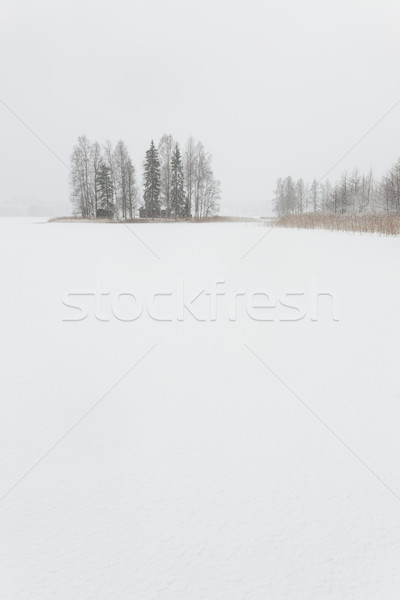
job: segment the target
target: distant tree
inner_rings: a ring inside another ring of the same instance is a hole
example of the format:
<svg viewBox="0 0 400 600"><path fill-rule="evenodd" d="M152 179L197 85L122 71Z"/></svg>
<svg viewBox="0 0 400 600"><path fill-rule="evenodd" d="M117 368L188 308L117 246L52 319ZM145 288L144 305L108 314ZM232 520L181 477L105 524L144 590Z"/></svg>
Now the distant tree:
<svg viewBox="0 0 400 600"><path fill-rule="evenodd" d="M278 178L277 181L275 191L274 189L273 208L274 211L277 215L280 219L284 214L284 199L283 182L282 178Z"/></svg>
<svg viewBox="0 0 400 600"><path fill-rule="evenodd" d="M198 149L192 135L187 141L183 157L184 178L186 198L186 212L188 216L191 214L193 205L193 199L195 192L195 179L196 167L198 159Z"/></svg>
<svg viewBox="0 0 400 600"><path fill-rule="evenodd" d="M383 177L380 186L380 192L381 202L383 209L387 214L400 212L400 158L388 171Z"/></svg>
<svg viewBox="0 0 400 600"><path fill-rule="evenodd" d="M295 184L291 177L279 178L274 191L273 208L279 218L302 211L316 213L344 215L377 215L382 213L391 214L400 214L400 158L384 175L379 182L374 179L371 169L367 175L360 175L358 169L354 169L350 175L345 171L337 182L330 183L327 179L323 184L314 179L310 187L300 179Z"/></svg>
<svg viewBox="0 0 400 600"><path fill-rule="evenodd" d="M191 204L194 208L195 218L203 218L218 213L218 203L220 192L219 182L215 180L212 168L212 158L210 154L206 152L202 143L197 141L194 153L194 157L192 178L193 182L192 193L192 200Z"/></svg>
<svg viewBox="0 0 400 600"><path fill-rule="evenodd" d="M117 143L114 151L112 160L115 171L115 185L117 214L123 219L126 219L127 215L127 175L126 170L129 154L125 144L121 139Z"/></svg>
<svg viewBox="0 0 400 600"><path fill-rule="evenodd" d="M191 218L191 209L189 197L186 193L185 195L184 210L183 218L187 219Z"/></svg>
<svg viewBox="0 0 400 600"><path fill-rule="evenodd" d="M370 170L367 176L363 175L361 179L361 202L359 208L362 213L370 214L379 211L377 191L377 188L372 171Z"/></svg>
<svg viewBox="0 0 400 600"><path fill-rule="evenodd" d="M117 217L118 216L117 197L116 199L117 187L116 175L115 152L113 146L110 140L107 140L103 148L103 153L102 157L109 170L109 174L111 179L113 192L112 199L113 206L113 211Z"/></svg>
<svg viewBox="0 0 400 600"><path fill-rule="evenodd" d="M147 215L152 217L160 215L160 165L158 152L152 140L150 147L147 151L144 163L144 202Z"/></svg>
<svg viewBox="0 0 400 600"><path fill-rule="evenodd" d="M194 170L192 175L193 181L193 194L194 216L196 219L201 218L202 209L201 205L202 199L203 189L206 173L207 163L207 159L203 144L201 142L197 142L195 148L195 159L193 165Z"/></svg>
<svg viewBox="0 0 400 600"><path fill-rule="evenodd" d="M215 179L211 170L207 173L207 177L205 183L204 195L203 212L203 216L207 218L208 217L218 214L219 208L219 201L221 197L221 188L220 181Z"/></svg>
<svg viewBox="0 0 400 600"><path fill-rule="evenodd" d="M136 205L137 192L136 187L135 170L127 148L123 141L119 140L115 148L113 156L114 179L116 202L118 213L122 219L132 218Z"/></svg>
<svg viewBox="0 0 400 600"><path fill-rule="evenodd" d="M127 190L126 188L127 198L127 211L130 219L134 218L137 207L138 201L138 190L136 180L136 171L134 166L130 157L129 157L127 161L126 168L126 182Z"/></svg>
<svg viewBox="0 0 400 600"><path fill-rule="evenodd" d="M98 203L97 190L97 178L101 161L101 148L99 143L96 140L91 146L91 152L90 154L91 158L90 181L90 191L93 217L97 218Z"/></svg>
<svg viewBox="0 0 400 600"><path fill-rule="evenodd" d="M161 201L164 205L168 215L171 210L171 196L172 174L172 158L174 151L174 141L172 135L168 134L164 134L161 138L158 148L160 163L160 193Z"/></svg>
<svg viewBox="0 0 400 600"><path fill-rule="evenodd" d="M325 182L320 185L321 195L321 210L323 213L327 213L332 212L331 209L331 202L332 188L331 184L329 180L326 180Z"/></svg>
<svg viewBox="0 0 400 600"><path fill-rule="evenodd" d="M182 160L180 150L178 144L176 144L172 155L171 164L171 190L170 203L172 216L176 218L181 218L185 217L185 202L184 181Z"/></svg>
<svg viewBox="0 0 400 600"><path fill-rule="evenodd" d="M155 217L161 214L161 202L165 205L167 216L173 216L177 218L191 218L193 209L195 218L202 218L217 214L221 193L220 182L214 178L211 155L206 152L202 143L189 138L183 157L178 145L174 144L172 136L166 134L162 136L158 150L152 141L144 159L143 196L144 206L148 216ZM71 196L75 214L91 219L106 217L132 219L137 207L139 195L135 169L125 143L120 139L115 147L108 140L102 147L96 140L93 144L84 136L80 136L71 154L71 170L70 174ZM288 192L284 200L288 202Z"/></svg>
<svg viewBox="0 0 400 600"><path fill-rule="evenodd" d="M339 195L340 209L342 214L348 212L351 204L351 200L349 176L346 170L342 175L339 186Z"/></svg>
<svg viewBox="0 0 400 600"><path fill-rule="evenodd" d="M91 188L93 177L93 168L91 158L91 145L87 137L83 135L78 138L78 142L73 148L71 156L70 176L71 192L71 200L73 204L75 213L85 218L94 218L95 214L93 202L93 195L91 192Z"/></svg>
<svg viewBox="0 0 400 600"><path fill-rule="evenodd" d="M312 205L312 209L314 213L316 213L318 209L319 193L319 185L318 180L314 179L311 185L310 189L310 193Z"/></svg>
<svg viewBox="0 0 400 600"><path fill-rule="evenodd" d="M304 212L305 208L305 199L306 193L305 184L303 180L304 179L299 179L296 184L296 193L297 207L297 211L300 215Z"/></svg>
<svg viewBox="0 0 400 600"><path fill-rule="evenodd" d="M332 211L334 214L338 214L341 210L340 208L341 204L341 187L340 185L337 181L332 188L331 193L331 199Z"/></svg>
<svg viewBox="0 0 400 600"><path fill-rule="evenodd" d="M114 191L110 168L103 159L101 159L96 180L97 188L98 207L97 214L98 216L110 218L114 216L115 206L113 201L114 195Z"/></svg>
<svg viewBox="0 0 400 600"><path fill-rule="evenodd" d="M361 195L361 178L359 172L357 168L355 168L352 173L349 180L349 190L350 200L348 209L354 214L359 213L360 211L360 205L362 204Z"/></svg>
<svg viewBox="0 0 400 600"><path fill-rule="evenodd" d="M286 214L295 214L297 206L296 189L295 183L292 177L288 176L284 182L285 186L285 196L286 210Z"/></svg>

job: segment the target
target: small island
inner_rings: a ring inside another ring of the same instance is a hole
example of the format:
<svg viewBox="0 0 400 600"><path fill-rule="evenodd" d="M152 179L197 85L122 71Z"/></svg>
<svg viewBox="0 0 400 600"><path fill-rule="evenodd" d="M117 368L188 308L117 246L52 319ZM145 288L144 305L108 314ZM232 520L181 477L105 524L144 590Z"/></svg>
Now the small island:
<svg viewBox="0 0 400 600"><path fill-rule="evenodd" d="M170 134L164 134L157 147L152 139L143 162L143 192L141 193L136 170L125 142L120 139L114 148L109 140L102 146L98 141L92 142L84 135L79 137L71 155L70 181L71 191L70 197L74 208L74 216L86 220L128 221L161 219L166 221L210 219L218 215L221 195L220 181L214 177L211 154L206 151L202 143L189 137L182 154L179 145Z"/></svg>

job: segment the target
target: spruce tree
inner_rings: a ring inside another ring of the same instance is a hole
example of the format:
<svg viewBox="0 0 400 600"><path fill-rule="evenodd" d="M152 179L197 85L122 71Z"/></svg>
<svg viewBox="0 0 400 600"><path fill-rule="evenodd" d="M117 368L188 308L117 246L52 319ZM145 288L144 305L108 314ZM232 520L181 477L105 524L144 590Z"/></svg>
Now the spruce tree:
<svg viewBox="0 0 400 600"><path fill-rule="evenodd" d="M145 208L147 216L151 218L159 216L160 212L160 163L157 149L155 146L152 140L149 150L146 153L144 164L144 198Z"/></svg>
<svg viewBox="0 0 400 600"><path fill-rule="evenodd" d="M171 164L171 170L172 174L171 181L171 203L172 215L176 218L183 218L187 216L187 204L185 199L184 186L183 167L181 155L178 144L176 144L172 157Z"/></svg>
<svg viewBox="0 0 400 600"><path fill-rule="evenodd" d="M97 212L97 216L110 217L114 216L113 191L113 184L111 176L110 169L105 162L101 159L96 176L96 191L98 208Z"/></svg>

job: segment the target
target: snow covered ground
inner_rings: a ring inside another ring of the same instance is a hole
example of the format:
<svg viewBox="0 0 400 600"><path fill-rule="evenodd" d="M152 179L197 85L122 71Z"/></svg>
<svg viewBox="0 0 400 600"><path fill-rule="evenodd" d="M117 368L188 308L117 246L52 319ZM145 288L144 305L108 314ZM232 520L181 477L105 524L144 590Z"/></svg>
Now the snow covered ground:
<svg viewBox="0 0 400 600"><path fill-rule="evenodd" d="M400 390L398 356L400 333L400 239L368 235L275 229L243 259L241 258L267 230L252 224L147 224L131 225L47 223L41 220L1 219L0 224L1 337L0 424L1 473L0 506L0 598L7 600L170 600L361 599L398 600L400 593Z"/></svg>

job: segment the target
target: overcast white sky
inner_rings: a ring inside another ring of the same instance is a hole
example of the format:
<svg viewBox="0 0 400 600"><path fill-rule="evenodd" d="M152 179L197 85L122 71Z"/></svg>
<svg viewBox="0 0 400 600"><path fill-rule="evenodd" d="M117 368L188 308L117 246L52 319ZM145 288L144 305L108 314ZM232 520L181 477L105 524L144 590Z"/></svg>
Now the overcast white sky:
<svg viewBox="0 0 400 600"><path fill-rule="evenodd" d="M83 133L100 141L124 139L128 144L138 171L151 138L158 142L162 133L172 133L182 144L191 133L213 154L215 173L222 181L224 209L267 213L276 178L280 176L319 178L400 98L399 72L400 42L400 5L398 0L273 1L249 0L140 0L126 1L38 0L34 2L2 0L0 23L1 83L0 97L67 162L76 137ZM68 202L68 171L0 103L1 143L1 201L32 199L59 206ZM332 174L332 178L346 168L374 169L378 176L400 156L400 105L360 144Z"/></svg>

